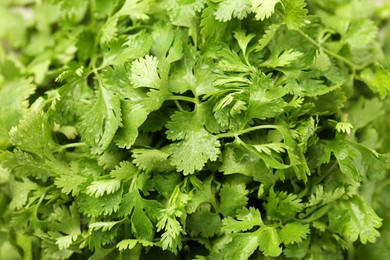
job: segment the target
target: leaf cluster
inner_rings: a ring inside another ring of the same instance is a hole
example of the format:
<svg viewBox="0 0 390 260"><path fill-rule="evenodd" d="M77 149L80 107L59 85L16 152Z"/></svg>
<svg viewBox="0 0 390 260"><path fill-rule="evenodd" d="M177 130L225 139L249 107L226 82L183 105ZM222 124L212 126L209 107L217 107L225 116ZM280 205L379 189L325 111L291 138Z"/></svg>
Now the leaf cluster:
<svg viewBox="0 0 390 260"><path fill-rule="evenodd" d="M390 141L388 132L390 65L386 61L390 52L380 44L389 42L390 37L380 38L379 30L388 31L386 12L371 1L339 0L326 1L314 0L202 0L198 1L166 0L92 0L88 1L64 0L5 0L0 6L0 60L0 259L68 259L73 257L85 259L247 259L251 258L342 259L345 255L354 260L356 250L372 258L376 245L382 253L390 252L389 205L384 196L389 192Z"/></svg>

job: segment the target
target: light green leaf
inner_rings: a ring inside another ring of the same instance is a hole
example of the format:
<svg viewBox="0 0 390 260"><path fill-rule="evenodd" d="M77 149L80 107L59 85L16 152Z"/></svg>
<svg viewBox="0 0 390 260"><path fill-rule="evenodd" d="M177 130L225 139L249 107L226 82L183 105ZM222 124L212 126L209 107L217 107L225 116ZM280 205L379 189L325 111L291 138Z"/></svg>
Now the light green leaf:
<svg viewBox="0 0 390 260"><path fill-rule="evenodd" d="M310 231L309 229L309 225L307 224L302 224L298 222L291 222L293 223L289 223L282 227L282 228L279 233L280 238L285 244L300 243L306 238Z"/></svg>
<svg viewBox="0 0 390 260"><path fill-rule="evenodd" d="M115 192L120 188L121 184L119 180L113 179L105 179L101 180L94 181L86 188L86 194L97 197L101 197L102 196L106 193L106 194L110 194Z"/></svg>
<svg viewBox="0 0 390 260"><path fill-rule="evenodd" d="M256 226L262 226L264 225L262 220L261 217L259 210L253 207L248 208L244 208L237 210L236 215L237 220L235 220L231 217L227 217L223 219L222 224L223 225L222 230L225 232L230 232L234 233L242 231L246 231L251 229Z"/></svg>
<svg viewBox="0 0 390 260"><path fill-rule="evenodd" d="M201 170L207 161L216 161L220 152L220 143L216 137L202 128L198 130L188 133L186 137L182 140L178 142L171 144L168 150L171 154L170 158L172 165L176 166L178 171L183 171L184 175L192 174L196 171ZM183 136L183 133L179 131L179 136Z"/></svg>
<svg viewBox="0 0 390 260"><path fill-rule="evenodd" d="M169 153L156 149L137 148L132 150L133 154L132 156L134 159L133 158L133 163L139 168L144 171L149 172L155 169L160 171L167 167L166 166L167 158L169 157Z"/></svg>
<svg viewBox="0 0 390 260"><path fill-rule="evenodd" d="M13 197L10 203L10 208L13 209L19 209L23 207L27 202L29 197L29 193L38 188L38 185L27 178L23 178L21 182L17 181L13 181L11 184L11 189L13 196Z"/></svg>
<svg viewBox="0 0 390 260"><path fill-rule="evenodd" d="M375 243L376 239L380 236L380 232L376 229L382 226L382 219L377 216L375 212L372 208L361 196L356 196L348 200L340 201L331 211L330 218L331 224L330 226L338 231L343 235L347 236L351 241L355 241L359 238L362 243L365 244L368 242Z"/></svg>
<svg viewBox="0 0 390 260"><path fill-rule="evenodd" d="M110 230L116 225L122 222L118 221L112 221L110 222L94 222L89 225L89 229L92 231L98 230L100 229L104 232Z"/></svg>
<svg viewBox="0 0 390 260"><path fill-rule="evenodd" d="M256 47L256 51L262 51L271 41L274 37L281 25L282 24L277 23L273 23L275 24L272 24L267 28L262 36L258 42L258 46Z"/></svg>
<svg viewBox="0 0 390 260"><path fill-rule="evenodd" d="M282 4L284 8L284 15L285 21L289 29L296 30L305 25L307 16L306 2L305 0L282 0Z"/></svg>
<svg viewBox="0 0 390 260"><path fill-rule="evenodd" d="M275 228L273 227L261 227L256 233L260 234L259 235L259 247L261 251L263 251L264 255L267 256L274 257L278 257L282 253L282 249L280 246L281 241L279 237Z"/></svg>
<svg viewBox="0 0 390 260"><path fill-rule="evenodd" d="M150 88L159 89L160 88L161 80L158 71L158 65L159 63L157 58L153 56L147 55L145 57L134 61L131 67L131 74L130 78L135 87L146 87Z"/></svg>
<svg viewBox="0 0 390 260"><path fill-rule="evenodd" d="M302 57L303 53L296 51L292 49L289 49L282 52L283 53L278 53L273 55L267 60L261 64L261 66L273 68L290 66L294 62L298 60L298 58Z"/></svg>
<svg viewBox="0 0 390 260"><path fill-rule="evenodd" d="M223 0L223 1L219 3L217 9L214 14L217 20L224 22L228 21L234 18L242 19L247 17L248 13L250 13L251 9L251 4L249 0Z"/></svg>
<svg viewBox="0 0 390 260"><path fill-rule="evenodd" d="M255 18L258 20L263 20L270 17L274 12L275 6L276 4L280 2L280 0L252 0L250 1L251 3L253 12L256 13Z"/></svg>
<svg viewBox="0 0 390 260"><path fill-rule="evenodd" d="M119 97L114 93L108 90L104 86L99 86L98 95L96 102L90 110L81 117L81 121L79 124L79 128L82 138L87 144L91 146L92 152L96 154L101 154L110 144L119 126L122 126L121 119L121 113Z"/></svg>
<svg viewBox="0 0 390 260"><path fill-rule="evenodd" d="M53 141L51 128L48 122L46 114L40 111L30 110L26 112L23 118L19 123L19 124L11 129L9 134L11 143L18 147L22 150L34 153L42 157L49 153L51 150L57 146Z"/></svg>
<svg viewBox="0 0 390 260"><path fill-rule="evenodd" d="M220 248L219 253L224 257L221 259L228 259L247 260L256 250L259 246L260 240L259 242L259 238L256 234L250 233L239 233L231 236L233 241L223 246L225 247Z"/></svg>
<svg viewBox="0 0 390 260"><path fill-rule="evenodd" d="M361 73L360 75L362 79L374 93L378 93L378 91L381 98L382 99L384 99L390 89L390 72L384 68L381 64L377 63L375 65L375 70L373 71L372 69L368 68L364 69Z"/></svg>
<svg viewBox="0 0 390 260"><path fill-rule="evenodd" d="M148 247L155 246L155 243L146 240L136 239L126 239L124 240L123 240L117 244L117 248L121 251L123 251L127 249L131 250L132 249L138 244L140 244L144 247Z"/></svg>
<svg viewBox="0 0 390 260"><path fill-rule="evenodd" d="M370 20L366 19L357 19L352 21L349 25L347 33L344 36L344 41L354 50L361 50L371 46L374 42L377 36L378 29L374 22Z"/></svg>

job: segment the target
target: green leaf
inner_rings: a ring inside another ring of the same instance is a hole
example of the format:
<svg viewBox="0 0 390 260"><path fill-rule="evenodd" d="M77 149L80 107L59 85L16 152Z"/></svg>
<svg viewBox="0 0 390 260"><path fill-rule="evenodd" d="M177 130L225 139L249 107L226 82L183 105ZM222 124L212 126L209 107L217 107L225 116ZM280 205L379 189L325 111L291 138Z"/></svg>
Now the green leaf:
<svg viewBox="0 0 390 260"><path fill-rule="evenodd" d="M309 229L309 225L307 224L302 224L298 222L291 222L293 223L289 223L282 227L282 228L279 233L279 236L281 240L285 244L300 243L305 239L306 239L310 231Z"/></svg>
<svg viewBox="0 0 390 260"><path fill-rule="evenodd" d="M139 32L140 33L130 35L126 37L116 38L106 45L104 45L104 49L102 67L107 67L110 65L121 65L128 61L140 58L146 55L150 50L152 46L153 41L151 36L143 31Z"/></svg>
<svg viewBox="0 0 390 260"><path fill-rule="evenodd" d="M183 171L184 175L192 174L196 171L201 170L207 161L216 161L220 152L220 144L216 136L212 135L203 128L196 131L191 132L186 135L184 139L178 142L171 144L168 149L171 154L170 158L172 165L176 166L178 171ZM177 131L173 137L182 137L185 133ZM186 158L191 158L189 162Z"/></svg>
<svg viewBox="0 0 390 260"><path fill-rule="evenodd" d="M358 238L364 245L368 242L375 243L376 239L380 236L380 232L376 229L382 226L382 219L378 217L374 211L370 206L363 198L359 196L354 197L347 200L341 201L331 210L330 215L330 227L337 232L348 237L352 241L356 241Z"/></svg>
<svg viewBox="0 0 390 260"><path fill-rule="evenodd" d="M225 216L233 216L236 212L236 210L241 208L247 204L248 199L247 194L248 196L248 190L246 190L246 188L244 184L224 184L221 189L220 194L220 212Z"/></svg>
<svg viewBox="0 0 390 260"><path fill-rule="evenodd" d="M194 187L194 189L192 193L192 197L188 204L188 209L187 211L189 214L194 213L198 206L206 202L211 204L214 208L214 210L218 210L218 207L216 199L216 192L213 186L214 186L213 179L213 175L209 175L206 179L202 181L200 180L195 176L191 176L190 179L191 182Z"/></svg>
<svg viewBox="0 0 390 260"><path fill-rule="evenodd" d="M251 4L249 0L239 1L241 0L222 0L218 5L217 9L214 14L217 20L224 22L231 20L233 18L237 18L241 20L242 19L247 17L248 13L250 13Z"/></svg>
<svg viewBox="0 0 390 260"><path fill-rule="evenodd" d="M160 87L161 81L160 77L158 73L158 63L159 65L158 58L148 55L143 58L136 60L132 63L131 70L131 74L130 78L135 87L145 87L159 89Z"/></svg>
<svg viewBox="0 0 390 260"><path fill-rule="evenodd" d="M57 161L53 161L51 162L47 162L47 164L50 168L50 169L56 173L56 177L54 183L56 187L61 188L61 191L66 194L72 194L72 196L77 196L89 183L89 178L80 174L76 171L75 167L70 167L64 163Z"/></svg>
<svg viewBox="0 0 390 260"><path fill-rule="evenodd" d="M79 125L79 129L83 140L92 148L92 152L96 154L101 154L110 144L119 126L122 126L121 119L121 115L120 102L118 96L113 93L102 86L100 86L98 92L97 100L91 109L81 117L81 121Z"/></svg>
<svg viewBox="0 0 390 260"><path fill-rule="evenodd" d="M12 128L9 134L11 143L17 146L21 149L25 151L31 152L43 157L49 153L53 149L57 146L53 141L51 128L47 120L46 116L43 112L34 110L29 110L24 116L17 126Z"/></svg>
<svg viewBox="0 0 390 260"><path fill-rule="evenodd" d="M284 8L284 18L287 25L289 29L296 30L305 25L307 17L307 12L308 12L306 8L306 1L302 0L282 0L282 4Z"/></svg>
<svg viewBox="0 0 390 260"><path fill-rule="evenodd" d="M271 56L271 57L261 64L261 66L273 68L290 66L291 65L301 57L304 55L300 51L296 51L292 49L287 49L280 53L276 53Z"/></svg>
<svg viewBox="0 0 390 260"><path fill-rule="evenodd" d="M21 209L27 202L29 198L29 193L34 190L38 189L38 185L31 181L27 178L23 178L21 182L17 181L13 181L11 184L11 188L13 196L12 200L10 203L10 208L13 209Z"/></svg>
<svg viewBox="0 0 390 260"><path fill-rule="evenodd" d="M222 230L225 232L234 232L234 233L242 231L246 231L251 229L256 226L262 226L264 225L262 220L261 217L259 210L252 207L248 208L243 208L236 211L236 216L237 220L235 220L231 217L227 217L223 219L222 224L223 225Z"/></svg>
<svg viewBox="0 0 390 260"><path fill-rule="evenodd" d="M384 68L381 64L377 63L375 65L375 70L373 70L369 68L364 69L361 73L361 75L360 75L362 79L374 93L379 93L381 99L385 98L387 94L388 90L390 90L390 75L389 71Z"/></svg>
<svg viewBox="0 0 390 260"><path fill-rule="evenodd" d="M262 51L271 41L274 37L281 25L282 24L275 23L277 24L272 24L267 28L262 36L258 42L258 45L255 50L258 51Z"/></svg>
<svg viewBox="0 0 390 260"><path fill-rule="evenodd" d="M225 247L220 248L218 254L222 255L222 259L234 259L245 260L249 258L256 250L259 246L260 240L259 242L259 238L256 234L250 233L240 233L232 235L232 241L224 246Z"/></svg>
<svg viewBox="0 0 390 260"><path fill-rule="evenodd" d="M256 12L255 19L259 20L263 20L270 17L274 12L275 6L276 4L280 2L280 0L250 0L254 14Z"/></svg>
<svg viewBox="0 0 390 260"><path fill-rule="evenodd" d="M120 223L119 221L114 221L110 222L96 222L92 223L89 225L89 229L92 230L92 231L101 229L103 232L106 231L110 230L116 225Z"/></svg>
<svg viewBox="0 0 390 260"><path fill-rule="evenodd" d="M361 50L371 46L374 42L376 40L378 28L373 21L366 19L355 19L351 21L348 27L348 31L344 36L344 41L350 46L352 50Z"/></svg>
<svg viewBox="0 0 390 260"><path fill-rule="evenodd" d="M87 216L92 217L96 217L105 215L108 216L115 212L119 211L122 196L120 190L119 191L97 198L93 196L85 195L87 194L81 193L76 199L77 205L81 213Z"/></svg>
<svg viewBox="0 0 390 260"><path fill-rule="evenodd" d="M147 172L154 171L152 170L163 171L167 168L167 158L169 157L169 153L159 150L155 149L151 149L140 148L132 150L133 154L132 156L134 159L133 158L133 163L139 168Z"/></svg>
<svg viewBox="0 0 390 260"><path fill-rule="evenodd" d="M148 247L155 246L155 243L146 240L136 239L125 239L118 243L117 246L118 250L123 251L128 249L130 250L134 248L137 244L141 244L144 247Z"/></svg>
<svg viewBox="0 0 390 260"><path fill-rule="evenodd" d="M259 236L258 241L260 250L262 250L265 256L276 257L277 257L282 253L282 249L280 246L281 241L279 237L275 228L271 227L262 227L258 230Z"/></svg>
<svg viewBox="0 0 390 260"><path fill-rule="evenodd" d="M97 198L103 196L106 192L106 194L110 194L116 192L120 187L120 181L115 179L103 179L101 180L93 181L86 189L86 194L91 195L97 197Z"/></svg>
<svg viewBox="0 0 390 260"><path fill-rule="evenodd" d="M221 221L220 216L216 213L210 211L210 204L203 204L202 206L198 207L196 211L192 214L187 217L187 228L192 236L211 237L218 233L221 227Z"/></svg>
<svg viewBox="0 0 390 260"><path fill-rule="evenodd" d="M215 41L219 39L222 39L228 28L227 23L222 22L218 20L214 14L216 11L218 6L214 4L210 3L209 3L207 7L203 10L200 23L201 29L200 33L204 37L206 42L204 43L206 44L210 41Z"/></svg>

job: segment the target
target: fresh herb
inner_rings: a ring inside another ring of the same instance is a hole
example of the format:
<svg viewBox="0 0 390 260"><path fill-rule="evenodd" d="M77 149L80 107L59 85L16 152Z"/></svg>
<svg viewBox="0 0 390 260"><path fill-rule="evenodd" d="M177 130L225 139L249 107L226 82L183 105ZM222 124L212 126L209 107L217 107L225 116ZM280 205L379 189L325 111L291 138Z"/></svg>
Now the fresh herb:
<svg viewBox="0 0 390 260"><path fill-rule="evenodd" d="M218 0L160 0L84 0L7 0L0 3L0 149L0 259L154 259L242 259L267 257L309 259L380 258L390 252L389 204L386 199L389 192L390 145L389 130L390 98L386 95L390 88L389 57L390 36L387 16L390 10L388 1L350 0Z"/></svg>

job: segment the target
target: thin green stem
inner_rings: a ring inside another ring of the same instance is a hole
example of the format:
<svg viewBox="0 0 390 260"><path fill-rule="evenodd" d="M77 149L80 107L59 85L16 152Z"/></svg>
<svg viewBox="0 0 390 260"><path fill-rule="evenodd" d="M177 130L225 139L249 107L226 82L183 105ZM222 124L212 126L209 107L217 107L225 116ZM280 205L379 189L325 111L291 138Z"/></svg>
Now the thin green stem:
<svg viewBox="0 0 390 260"><path fill-rule="evenodd" d="M176 106L179 110L180 111L184 111L184 110L179 101L178 100L174 100L174 102Z"/></svg>
<svg viewBox="0 0 390 260"><path fill-rule="evenodd" d="M248 128L235 132L230 132L219 134L218 133L217 138L224 138L235 137L254 131L264 129L277 129L281 126L277 125L261 125L257 126Z"/></svg>
<svg viewBox="0 0 390 260"><path fill-rule="evenodd" d="M64 149L75 148L82 147L86 147L87 145L88 144L81 142L77 142L79 143L71 143L63 145L61 145L61 148Z"/></svg>
<svg viewBox="0 0 390 260"><path fill-rule="evenodd" d="M179 101L185 101L190 102L196 104L197 104L200 102L195 98L185 96L181 96L173 95L174 96L170 96L166 98L166 100Z"/></svg>
<svg viewBox="0 0 390 260"><path fill-rule="evenodd" d="M326 48L322 46L310 37L305 33L302 30L298 29L297 31L310 43L317 48L322 50L329 55L341 61L350 67L353 71L354 72L359 69L360 69L360 66L359 66L346 58Z"/></svg>

